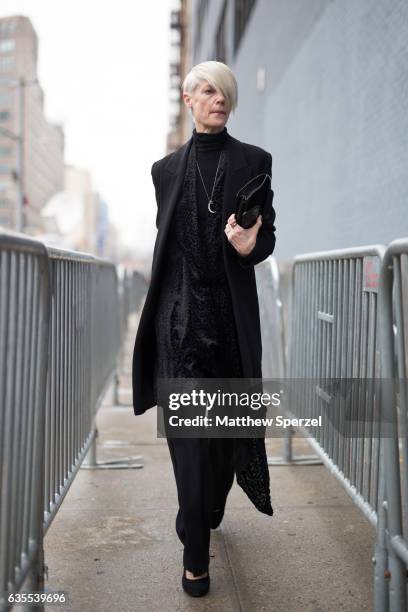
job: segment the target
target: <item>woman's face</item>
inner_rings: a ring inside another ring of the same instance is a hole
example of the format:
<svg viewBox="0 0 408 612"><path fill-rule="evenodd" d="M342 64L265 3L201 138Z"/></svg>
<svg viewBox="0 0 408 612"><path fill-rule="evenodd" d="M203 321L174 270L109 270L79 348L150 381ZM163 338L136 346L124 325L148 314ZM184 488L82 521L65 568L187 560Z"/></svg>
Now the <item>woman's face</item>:
<svg viewBox="0 0 408 612"><path fill-rule="evenodd" d="M192 95L184 93L183 98L187 106L192 109L195 125L197 132L204 132L215 133L221 131L227 122L231 109L226 99L220 91L216 89L206 81L201 81L194 91Z"/></svg>

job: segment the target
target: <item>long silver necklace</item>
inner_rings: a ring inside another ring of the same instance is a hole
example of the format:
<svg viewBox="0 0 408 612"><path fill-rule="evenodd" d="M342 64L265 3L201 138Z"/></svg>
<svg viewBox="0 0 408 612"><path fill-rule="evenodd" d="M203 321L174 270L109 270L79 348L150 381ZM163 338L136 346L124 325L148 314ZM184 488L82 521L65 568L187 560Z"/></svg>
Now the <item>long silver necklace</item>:
<svg viewBox="0 0 408 612"><path fill-rule="evenodd" d="M211 195L211 197L208 196L208 194L198 163L196 159L196 162L197 166L203 186L208 200L208 209L210 213L215 213L216 211L217 210L212 210L211 206L214 202L213 201L213 195L219 168L222 151L221 151L218 162L217 168L213 185Z"/></svg>

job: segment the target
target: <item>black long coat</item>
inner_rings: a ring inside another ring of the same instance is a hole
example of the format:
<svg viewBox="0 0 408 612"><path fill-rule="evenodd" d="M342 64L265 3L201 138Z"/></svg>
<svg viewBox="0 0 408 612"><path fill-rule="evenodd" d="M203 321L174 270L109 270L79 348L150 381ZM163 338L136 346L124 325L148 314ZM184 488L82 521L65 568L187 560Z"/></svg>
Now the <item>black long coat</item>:
<svg viewBox="0 0 408 612"><path fill-rule="evenodd" d="M193 141L193 137L176 151L154 163L151 171L158 205L156 223L158 231L154 248L150 286L141 315L134 346L132 374L134 414L139 415L157 404L157 399L154 395L153 382L155 359L155 335L154 321L159 291L161 283L166 241L173 212L178 201L184 178L189 151ZM226 275L229 283L241 357L244 378L262 378L262 350L259 309L254 266L273 252L275 245L275 211L272 204L273 198L273 190L269 189L263 211L262 222L253 251L247 257L241 257L223 232L223 252ZM226 143L229 160L225 177L222 217L222 229L226 225L228 217L235 212L235 197L238 190L251 178L262 172L272 175L272 156L262 148L239 141L228 133Z"/></svg>

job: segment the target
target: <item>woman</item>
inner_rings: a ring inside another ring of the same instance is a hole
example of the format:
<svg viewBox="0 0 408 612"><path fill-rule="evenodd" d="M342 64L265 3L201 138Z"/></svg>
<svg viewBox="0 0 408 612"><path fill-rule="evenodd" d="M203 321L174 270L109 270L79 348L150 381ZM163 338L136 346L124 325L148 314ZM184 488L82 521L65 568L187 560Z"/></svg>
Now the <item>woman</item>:
<svg viewBox="0 0 408 612"><path fill-rule="evenodd" d="M235 220L235 194L249 179L261 173L271 174L272 156L261 148L238 141L227 132L226 124L230 113L237 106L237 82L230 68L221 62L209 61L194 66L183 82L183 101L190 108L195 125L191 139L177 150L152 165L152 175L158 207L156 221L158 232L154 249L151 281L136 336L133 358L133 401L135 414L141 414L157 403L157 378L261 378L261 336L254 266L273 252L275 244L274 210L272 206L273 191L269 189L262 213L253 227L244 230ZM218 526L222 520L227 496L235 474L238 482L258 510L268 515L273 514L269 490L269 474L263 438L239 439L184 439L167 437L177 486L179 509L176 519L176 532L184 545L182 586L192 596L204 596L209 590L209 553L210 529Z"/></svg>

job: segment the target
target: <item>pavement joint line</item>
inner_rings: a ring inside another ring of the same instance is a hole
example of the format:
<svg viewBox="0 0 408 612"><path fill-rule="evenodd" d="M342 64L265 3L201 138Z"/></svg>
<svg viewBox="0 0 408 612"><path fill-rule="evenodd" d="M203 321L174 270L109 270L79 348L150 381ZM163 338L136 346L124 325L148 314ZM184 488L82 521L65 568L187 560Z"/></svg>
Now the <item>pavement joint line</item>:
<svg viewBox="0 0 408 612"><path fill-rule="evenodd" d="M236 574L234 570L233 565L231 561L231 556L228 547L225 535L228 533L228 529L225 526L225 518L224 520L224 524L220 525L220 531L226 557L232 580L234 586L234 590L236 598L238 604L238 608L239 612L245 612L238 585Z"/></svg>

